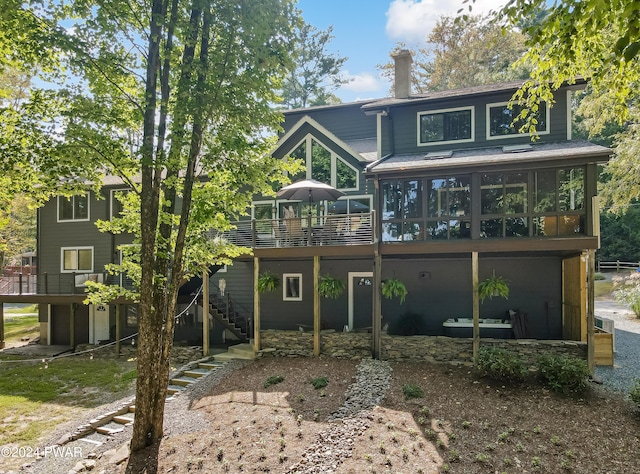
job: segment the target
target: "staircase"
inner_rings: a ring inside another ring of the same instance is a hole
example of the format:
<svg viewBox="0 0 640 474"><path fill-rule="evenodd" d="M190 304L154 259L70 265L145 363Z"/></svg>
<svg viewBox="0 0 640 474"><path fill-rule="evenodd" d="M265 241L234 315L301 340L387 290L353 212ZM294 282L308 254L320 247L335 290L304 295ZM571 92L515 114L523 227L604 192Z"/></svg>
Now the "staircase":
<svg viewBox="0 0 640 474"><path fill-rule="evenodd" d="M225 362L231 360L237 359L248 360L254 360L256 356L252 345L248 343L242 343L244 344L239 344L229 347L226 353L217 354L212 357L217 362Z"/></svg>
<svg viewBox="0 0 640 474"><path fill-rule="evenodd" d="M245 309L239 304L233 301L228 293L224 296L213 293L209 297L209 314L237 337L241 341L246 342L250 339L250 335L252 320L252 316L250 312Z"/></svg>

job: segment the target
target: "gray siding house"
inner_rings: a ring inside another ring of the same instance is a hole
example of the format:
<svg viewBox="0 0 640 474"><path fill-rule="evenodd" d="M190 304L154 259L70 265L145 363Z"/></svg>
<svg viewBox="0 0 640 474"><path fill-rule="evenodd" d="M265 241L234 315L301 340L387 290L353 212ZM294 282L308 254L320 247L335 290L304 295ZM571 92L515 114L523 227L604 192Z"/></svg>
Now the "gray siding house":
<svg viewBox="0 0 640 474"><path fill-rule="evenodd" d="M236 230L223 234L230 241L250 248L252 252L211 275L213 325L210 334L213 341L249 337L257 350L266 349L274 333L294 331L313 334L313 353L322 353L322 334L345 333L366 334L373 356L385 356L386 335L460 336L565 340L588 342L590 336L588 264L598 246L597 164L607 162L610 149L571 138L571 93L585 86L583 82L565 86L555 93L553 103L542 103L537 115L537 141L512 124L520 109L507 104L522 81L416 95L410 94L410 54L397 55L395 97L285 111L284 131L272 155L280 159L301 158L307 167L291 181L312 178L340 189L346 195L334 202L289 201L256 195L248 219L238 222ZM73 203L52 201L39 211L38 295L27 300L41 302L42 340L47 343L96 342L112 338L117 313L123 335L133 330L134 308L126 302L114 302L106 308L82 307L82 295L75 295L83 278L99 278L105 264L117 260L119 240L96 230L92 221L110 216L114 183L104 189L106 199L85 198ZM478 282L494 275L502 276L509 283L509 299L491 297L480 304L475 297ZM319 299L316 281L326 275L342 280L346 290L335 299ZM187 319L182 339L197 343L204 311L199 307ZM381 289L385 281L399 279L409 291L405 300L382 298ZM259 277L267 271L280 279L278 290L259 294L256 290ZM247 331L235 333L222 315L239 317ZM72 292L61 288L73 276ZM16 300L4 294L0 302Z"/></svg>

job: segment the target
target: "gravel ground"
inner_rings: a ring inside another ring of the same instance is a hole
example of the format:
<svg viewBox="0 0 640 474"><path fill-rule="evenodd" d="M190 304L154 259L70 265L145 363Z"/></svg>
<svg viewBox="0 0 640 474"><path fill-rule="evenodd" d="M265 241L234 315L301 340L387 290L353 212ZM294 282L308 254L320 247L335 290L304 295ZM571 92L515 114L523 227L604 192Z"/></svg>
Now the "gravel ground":
<svg viewBox="0 0 640 474"><path fill-rule="evenodd" d="M615 324L614 347L614 366L597 366L595 374L602 380L605 387L610 390L624 393L628 393L635 379L640 379L640 332L640 320L628 309L612 300L600 300L595 302L595 315L614 320Z"/></svg>

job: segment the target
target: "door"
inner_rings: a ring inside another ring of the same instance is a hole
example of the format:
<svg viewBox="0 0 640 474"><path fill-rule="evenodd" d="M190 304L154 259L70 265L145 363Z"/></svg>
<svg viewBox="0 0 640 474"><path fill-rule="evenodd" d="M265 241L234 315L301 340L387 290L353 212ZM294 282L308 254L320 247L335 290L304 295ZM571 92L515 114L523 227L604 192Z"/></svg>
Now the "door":
<svg viewBox="0 0 640 474"><path fill-rule="evenodd" d="M577 256L563 259L562 268L562 298L563 340L587 341L586 309L587 292L586 285L586 260L584 256Z"/></svg>
<svg viewBox="0 0 640 474"><path fill-rule="evenodd" d="M102 341L106 341L110 339L109 322L109 305L92 305L91 308L92 316L90 321L91 325L89 337L89 343L98 344Z"/></svg>
<svg viewBox="0 0 640 474"><path fill-rule="evenodd" d="M364 328L369 328L372 326L373 298L373 272L349 272L348 277L349 302L348 323L349 330Z"/></svg>

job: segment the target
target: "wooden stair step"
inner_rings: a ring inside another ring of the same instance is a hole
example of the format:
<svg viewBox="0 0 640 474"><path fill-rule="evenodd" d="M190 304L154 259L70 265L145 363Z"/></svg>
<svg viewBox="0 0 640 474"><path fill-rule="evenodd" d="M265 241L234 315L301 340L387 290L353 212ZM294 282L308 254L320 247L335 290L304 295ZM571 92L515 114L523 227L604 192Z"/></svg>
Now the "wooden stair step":
<svg viewBox="0 0 640 474"><path fill-rule="evenodd" d="M105 426L101 426L101 427L96 428L96 432L107 436L111 435L124 431L124 428L110 428Z"/></svg>
<svg viewBox="0 0 640 474"><path fill-rule="evenodd" d="M185 376L197 379L206 375L210 372L209 370L198 368L199 369L185 370L184 373Z"/></svg>
<svg viewBox="0 0 640 474"><path fill-rule="evenodd" d="M169 385L169 386L167 389L168 396L169 395L173 395L182 391L186 388L182 386L173 385Z"/></svg>
<svg viewBox="0 0 640 474"><path fill-rule="evenodd" d="M115 416L112 421L116 423L125 425L130 424L134 422L134 419L131 417L122 415L120 416Z"/></svg>
<svg viewBox="0 0 640 474"><path fill-rule="evenodd" d="M221 363L211 362L204 362L202 363L198 363L198 367L204 369L211 370L215 370L223 365Z"/></svg>
<svg viewBox="0 0 640 474"><path fill-rule="evenodd" d="M179 378L174 378L170 380L170 385L177 385L185 387L190 385L196 381L197 381L197 379L189 377L181 377Z"/></svg>
<svg viewBox="0 0 640 474"><path fill-rule="evenodd" d="M131 413L135 413L135 409L136 409L135 405L130 405L128 408L128 412Z"/></svg>

